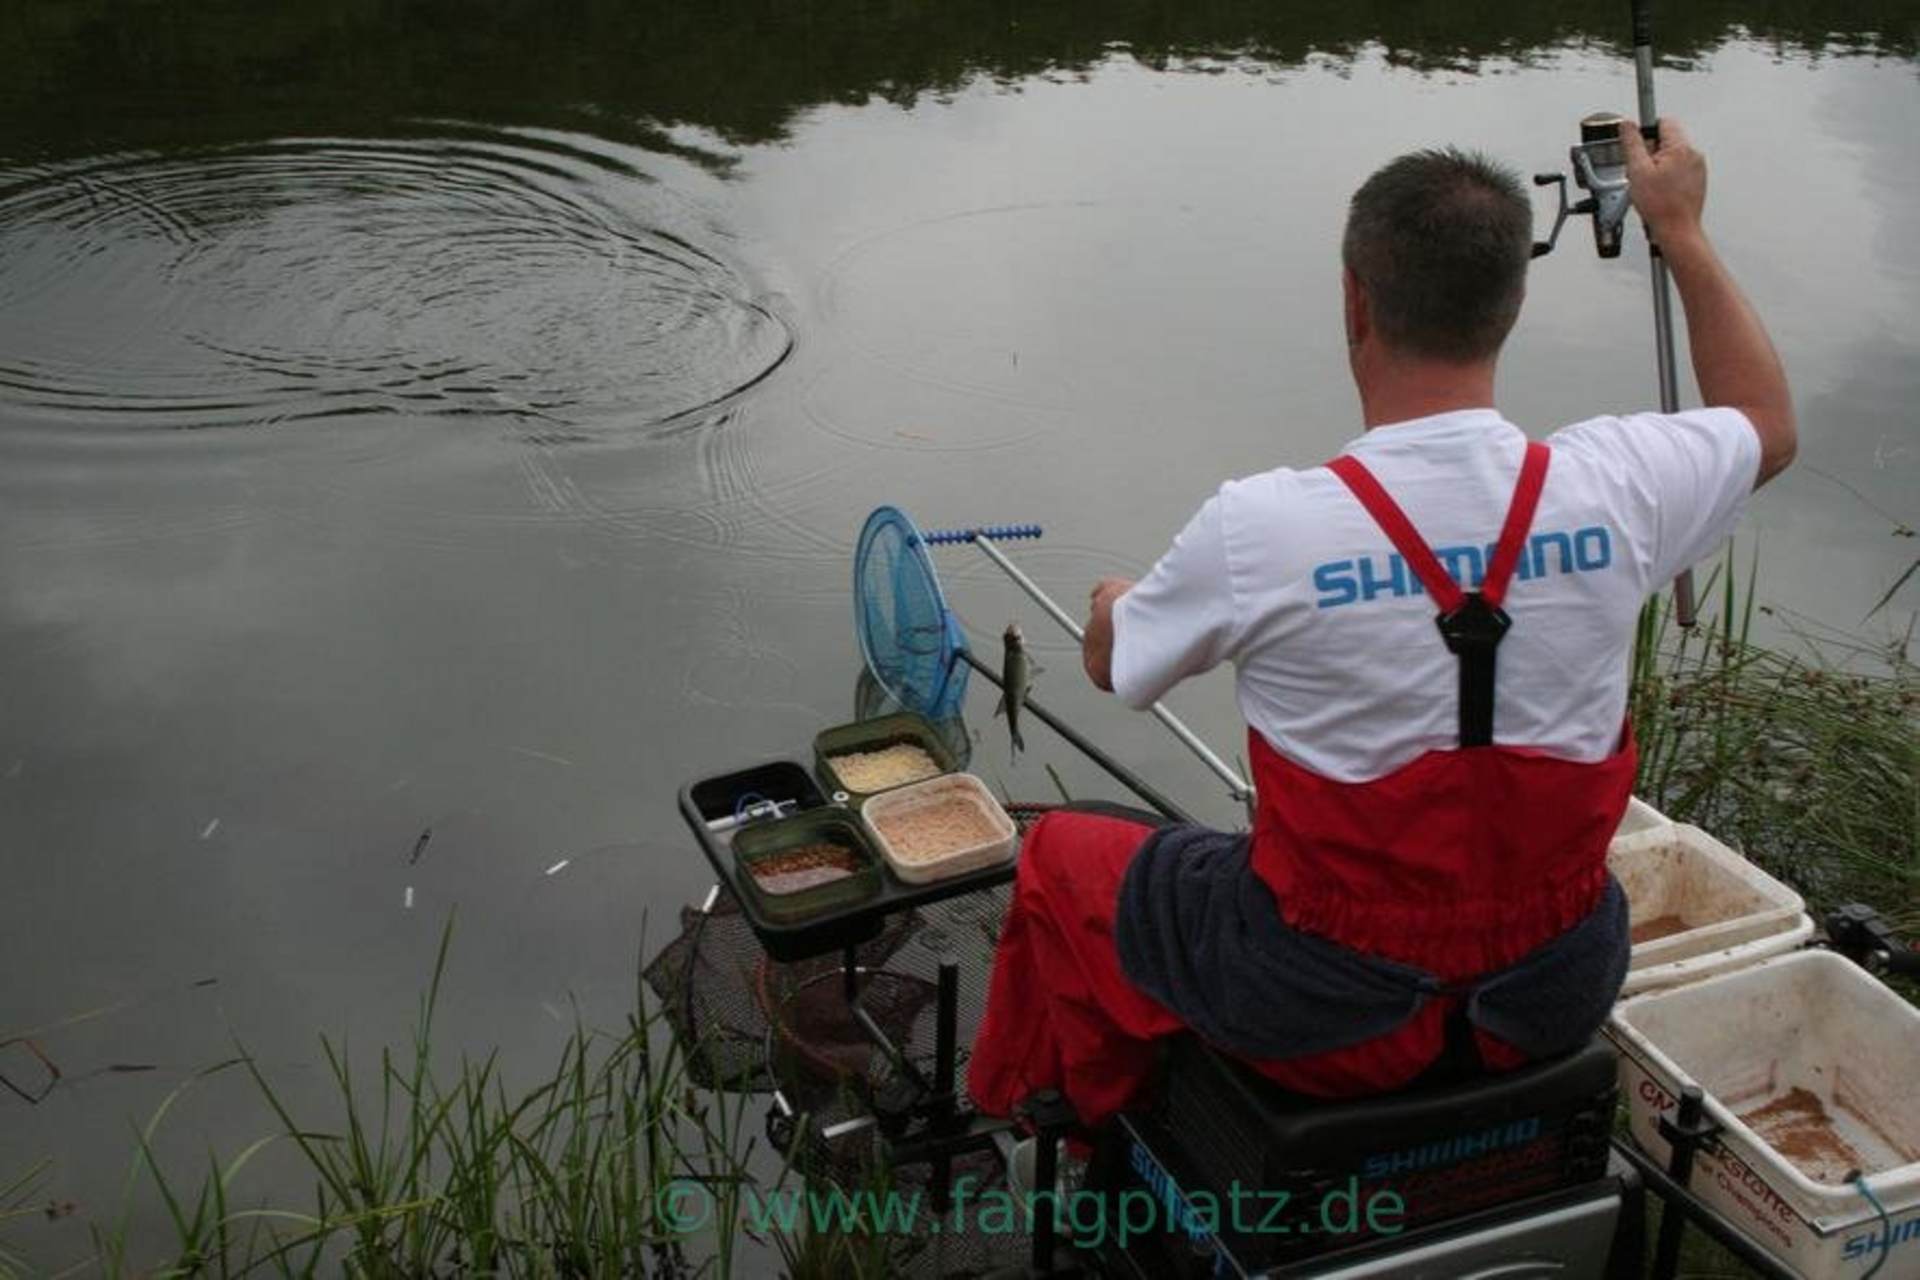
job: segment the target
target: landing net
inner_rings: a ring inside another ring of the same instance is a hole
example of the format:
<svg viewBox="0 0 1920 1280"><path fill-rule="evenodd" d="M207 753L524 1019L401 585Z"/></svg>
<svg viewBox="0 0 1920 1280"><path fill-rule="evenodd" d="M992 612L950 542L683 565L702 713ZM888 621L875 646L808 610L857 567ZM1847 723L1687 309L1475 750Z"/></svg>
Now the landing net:
<svg viewBox="0 0 1920 1280"><path fill-rule="evenodd" d="M863 657L874 678L903 706L939 723L959 715L963 703L970 669L958 656L965 647L964 633L947 606L920 532L900 509L882 505L868 517L856 545L853 580L854 624Z"/></svg>

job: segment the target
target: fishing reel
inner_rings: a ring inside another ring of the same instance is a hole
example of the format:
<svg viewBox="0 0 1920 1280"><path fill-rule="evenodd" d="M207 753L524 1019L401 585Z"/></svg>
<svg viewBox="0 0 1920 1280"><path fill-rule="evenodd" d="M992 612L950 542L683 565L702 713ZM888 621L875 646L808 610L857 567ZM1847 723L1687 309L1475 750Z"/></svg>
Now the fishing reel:
<svg viewBox="0 0 1920 1280"><path fill-rule="evenodd" d="M1624 149L1618 131L1623 118L1615 112L1593 112L1581 121L1581 142L1570 148L1569 157L1575 183L1588 194L1576 203L1569 203L1565 173L1535 174L1534 184L1558 187L1558 209L1548 239L1533 243L1532 257L1541 257L1555 248L1561 230L1571 215L1591 215L1596 252L1602 259L1620 256L1623 230L1630 206Z"/></svg>

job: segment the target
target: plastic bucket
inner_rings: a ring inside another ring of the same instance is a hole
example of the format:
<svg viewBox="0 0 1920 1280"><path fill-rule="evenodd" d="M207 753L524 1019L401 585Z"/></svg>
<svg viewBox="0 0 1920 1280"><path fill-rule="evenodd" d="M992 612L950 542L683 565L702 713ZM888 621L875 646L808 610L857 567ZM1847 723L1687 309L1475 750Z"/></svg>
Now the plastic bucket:
<svg viewBox="0 0 1920 1280"><path fill-rule="evenodd" d="M1616 837L1634 834L1655 827L1667 825L1672 821L1665 815L1638 797L1630 797L1628 806L1616 831Z"/></svg>
<svg viewBox="0 0 1920 1280"><path fill-rule="evenodd" d="M1813 930L1801 896L1696 826L1665 822L1616 838L1609 849L1608 866L1627 892L1634 943L1623 996L1682 983L1745 966L1801 946Z"/></svg>
<svg viewBox="0 0 1920 1280"><path fill-rule="evenodd" d="M1690 1187L1770 1251L1813 1280L1861 1276L1885 1255L1876 1280L1920 1280L1920 1011L1849 961L1828 952L1802 950L1617 1005L1607 1031L1619 1050L1634 1142L1655 1159L1665 1161L1670 1151L1657 1126L1688 1083L1704 1090L1707 1113L1723 1131L1699 1151ZM1886 1219L1845 1176L1857 1166L1887 1214Z"/></svg>

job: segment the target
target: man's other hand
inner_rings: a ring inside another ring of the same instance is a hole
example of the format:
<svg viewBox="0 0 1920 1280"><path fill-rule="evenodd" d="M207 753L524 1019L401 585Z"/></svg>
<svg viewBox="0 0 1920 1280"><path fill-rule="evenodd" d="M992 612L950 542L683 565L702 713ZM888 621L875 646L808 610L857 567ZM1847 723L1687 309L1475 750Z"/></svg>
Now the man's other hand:
<svg viewBox="0 0 1920 1280"><path fill-rule="evenodd" d="M1650 152L1636 122L1624 120L1620 126L1631 201L1651 230L1657 242L1691 233L1700 226L1707 189L1707 169L1704 155L1695 149L1681 125L1669 117L1659 120L1657 150Z"/></svg>
<svg viewBox="0 0 1920 1280"><path fill-rule="evenodd" d="M1114 603L1134 585L1132 580L1108 576L1098 581L1091 591L1090 612L1083 640L1083 665L1090 680L1098 688L1107 692L1113 692L1111 669L1114 638L1113 613Z"/></svg>

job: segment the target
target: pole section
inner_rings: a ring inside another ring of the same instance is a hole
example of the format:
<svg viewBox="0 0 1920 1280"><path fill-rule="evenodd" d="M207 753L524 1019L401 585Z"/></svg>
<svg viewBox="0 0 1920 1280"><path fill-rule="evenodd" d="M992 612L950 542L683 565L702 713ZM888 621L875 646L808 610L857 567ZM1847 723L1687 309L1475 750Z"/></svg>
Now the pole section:
<svg viewBox="0 0 1920 1280"><path fill-rule="evenodd" d="M1661 412L1669 415L1678 411L1679 401L1669 273L1663 256L1649 229L1648 235L1656 340L1656 357ZM1658 114L1654 96L1651 21L1651 0L1632 0L1632 24L1640 125L1651 139L1656 139ZM1696 620L1696 604L1692 569L1683 570L1674 583L1675 618L1682 627L1692 628Z"/></svg>
<svg viewBox="0 0 1920 1280"><path fill-rule="evenodd" d="M1236 801L1250 805L1254 795L1252 788L1177 717L1157 700L1150 708L1151 712L1218 777L1226 784L1230 794ZM1084 631L1076 621L1056 604L1039 586L1002 553L990 537L976 532L972 540L1019 586L1076 640L1084 640Z"/></svg>
<svg viewBox="0 0 1920 1280"><path fill-rule="evenodd" d="M1063 739L1155 810L1176 822L1193 823L1193 817L1138 776L1101 750L1083 735L1032 699L1030 693L1022 705ZM1001 675L966 648L955 655L996 687L1004 689Z"/></svg>

